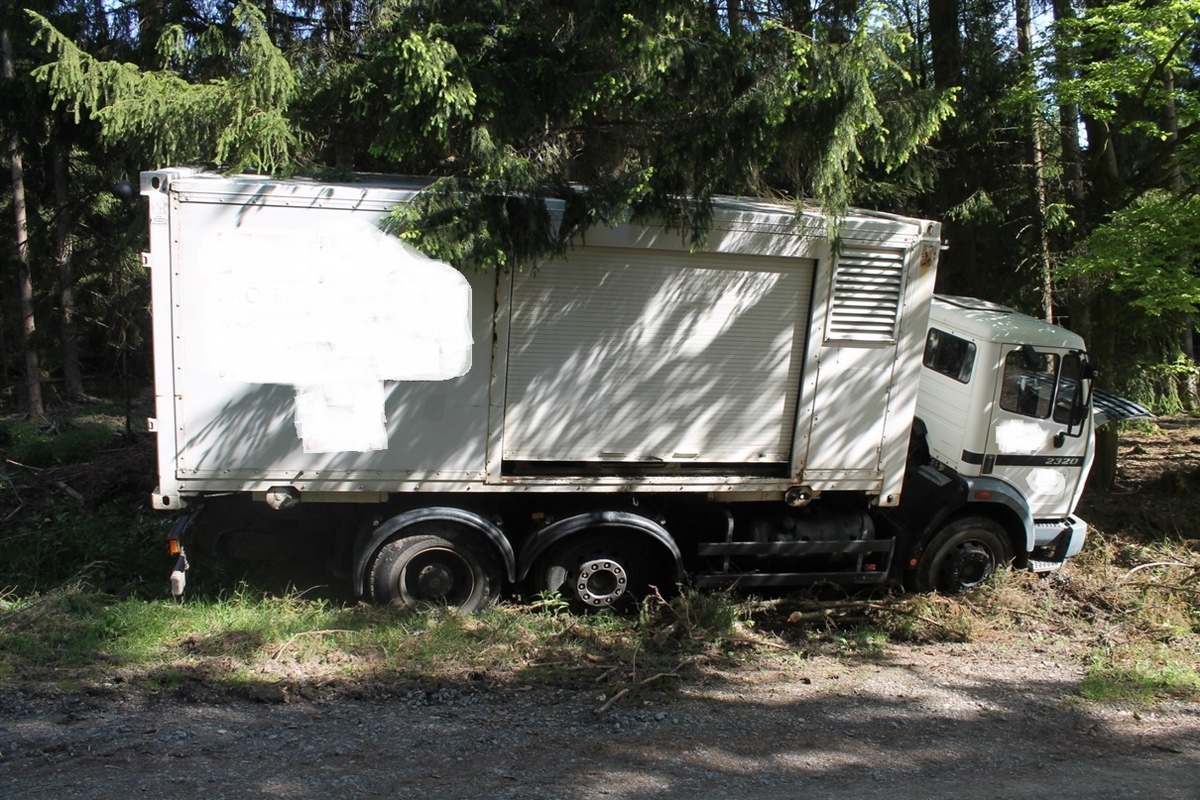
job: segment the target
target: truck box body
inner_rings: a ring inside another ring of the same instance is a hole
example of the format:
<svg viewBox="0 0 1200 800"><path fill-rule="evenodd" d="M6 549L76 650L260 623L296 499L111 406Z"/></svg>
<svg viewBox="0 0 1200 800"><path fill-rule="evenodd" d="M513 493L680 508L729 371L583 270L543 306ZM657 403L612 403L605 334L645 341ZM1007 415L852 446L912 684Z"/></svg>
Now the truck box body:
<svg viewBox="0 0 1200 800"><path fill-rule="evenodd" d="M423 189L419 181L332 184L212 175L177 169L143 173L142 190L150 202L152 288L160 474L156 505L175 509L204 494L265 492L287 486L310 502L381 502L397 492L697 492L743 499L777 499L790 489L860 493L879 505L895 505L902 484L939 241L937 223L863 212L846 216L832 241L825 217L762 201L721 200L704 248L691 251L677 231L633 223L594 230L565 257L523 272L461 274L423 257L377 231L386 213Z"/></svg>

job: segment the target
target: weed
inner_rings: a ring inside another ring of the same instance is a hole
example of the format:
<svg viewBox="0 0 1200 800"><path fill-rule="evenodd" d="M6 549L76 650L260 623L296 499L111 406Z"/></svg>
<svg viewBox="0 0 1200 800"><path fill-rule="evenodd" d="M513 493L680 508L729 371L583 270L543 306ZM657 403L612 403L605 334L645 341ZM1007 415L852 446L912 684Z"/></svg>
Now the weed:
<svg viewBox="0 0 1200 800"><path fill-rule="evenodd" d="M685 639L715 641L732 635L738 623L746 616L744 608L730 592L703 593L693 589L688 589L672 597L668 602L657 592L646 599L639 609L639 627L643 630L652 631L652 637L660 640L677 632Z"/></svg>
<svg viewBox="0 0 1200 800"><path fill-rule="evenodd" d="M877 657L884 654L886 645L891 638L889 632L864 626L850 629L835 639L835 644L841 651L858 656Z"/></svg>
<svg viewBox="0 0 1200 800"><path fill-rule="evenodd" d="M552 616L560 616L570 613L570 602L559 592L543 590L530 602L530 609L536 613Z"/></svg>

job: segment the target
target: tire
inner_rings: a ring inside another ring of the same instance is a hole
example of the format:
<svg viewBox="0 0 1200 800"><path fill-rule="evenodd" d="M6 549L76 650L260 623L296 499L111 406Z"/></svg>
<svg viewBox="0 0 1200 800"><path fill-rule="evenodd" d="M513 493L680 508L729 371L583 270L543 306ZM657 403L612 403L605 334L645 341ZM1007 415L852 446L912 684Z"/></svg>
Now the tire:
<svg viewBox="0 0 1200 800"><path fill-rule="evenodd" d="M915 588L919 591L934 591L944 594L961 594L985 584L998 570L1007 568L1013 558L1009 537L999 523L987 517L964 517L952 521L934 536L921 554L916 571Z"/></svg>
<svg viewBox="0 0 1200 800"><path fill-rule="evenodd" d="M427 606L449 607L468 615L492 605L498 597L502 584L502 570L497 555L475 539L453 530L440 530L438 534L413 534L387 542L374 556L367 581L371 601L378 604L415 608Z"/></svg>
<svg viewBox="0 0 1200 800"><path fill-rule="evenodd" d="M566 600L571 610L577 612L595 612L611 608L618 611L629 611L650 591L657 563L651 548L640 542L623 540L619 534L594 532L575 536L553 548L540 559L534 570L535 590L559 596Z"/></svg>

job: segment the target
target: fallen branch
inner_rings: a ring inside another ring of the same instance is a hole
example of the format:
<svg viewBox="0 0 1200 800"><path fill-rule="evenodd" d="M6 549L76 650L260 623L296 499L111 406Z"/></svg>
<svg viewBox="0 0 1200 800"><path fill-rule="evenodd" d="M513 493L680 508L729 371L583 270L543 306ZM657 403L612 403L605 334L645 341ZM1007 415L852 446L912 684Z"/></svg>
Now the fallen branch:
<svg viewBox="0 0 1200 800"><path fill-rule="evenodd" d="M730 641L751 646L758 646L772 648L783 651L791 651L793 648L789 646L768 641L755 639L748 637L733 637Z"/></svg>
<svg viewBox="0 0 1200 800"><path fill-rule="evenodd" d="M24 469L30 470L36 472L43 472L44 469L25 464L11 459L6 458L5 463Z"/></svg>
<svg viewBox="0 0 1200 800"><path fill-rule="evenodd" d="M592 712L598 716L602 715L608 712L614 704L630 692L630 688L624 688L619 691Z"/></svg>
<svg viewBox="0 0 1200 800"><path fill-rule="evenodd" d="M686 660L673 670L666 672L661 672L642 680L637 684L640 686L645 686L651 683L665 678L674 677L679 677L678 670L688 662Z"/></svg>
<svg viewBox="0 0 1200 800"><path fill-rule="evenodd" d="M86 505L86 499L83 494L69 486L68 484L63 481L55 481L54 485L65 493L81 505Z"/></svg>
<svg viewBox="0 0 1200 800"><path fill-rule="evenodd" d="M1128 571L1117 583L1123 582L1136 573L1142 570L1158 567L1165 567L1169 566L1190 568L1194 570L1200 568L1200 566L1184 562L1170 561L1163 561L1159 562L1154 562L1140 565Z"/></svg>
<svg viewBox="0 0 1200 800"><path fill-rule="evenodd" d="M7 522L14 518L24 507L24 503L21 503L15 508L0 521Z"/></svg>
<svg viewBox="0 0 1200 800"><path fill-rule="evenodd" d="M790 614L786 621L790 624L795 624L821 621L836 618L841 618L846 616L848 612L834 607L830 607L818 611L804 612L797 611Z"/></svg>
<svg viewBox="0 0 1200 800"><path fill-rule="evenodd" d="M619 666L613 666L606 669L594 680L594 683L600 683L605 680L620 668Z"/></svg>
<svg viewBox="0 0 1200 800"><path fill-rule="evenodd" d="M645 686L665 678L678 677L679 669L702 658L702 656L690 656L678 663L674 669L657 673L649 677L639 680L635 670L630 681L636 686ZM631 688L627 687L617 691L614 695L603 702L600 706L593 710L594 714L598 716L606 713L618 702L630 693ZM609 674L613 670L609 670L605 675Z"/></svg>
<svg viewBox="0 0 1200 800"><path fill-rule="evenodd" d="M1200 589L1182 585L1183 584L1165 584L1148 581L1138 581L1128 585L1134 588L1149 588L1172 592L1179 592L1192 595L1200 596Z"/></svg>

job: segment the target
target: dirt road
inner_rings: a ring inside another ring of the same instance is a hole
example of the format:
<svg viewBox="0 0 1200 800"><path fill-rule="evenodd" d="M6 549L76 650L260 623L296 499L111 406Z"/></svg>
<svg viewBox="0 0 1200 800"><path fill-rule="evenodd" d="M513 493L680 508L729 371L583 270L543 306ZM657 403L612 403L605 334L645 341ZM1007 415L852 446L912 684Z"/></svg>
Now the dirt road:
<svg viewBox="0 0 1200 800"><path fill-rule="evenodd" d="M881 654L847 660L776 653L733 671L714 672L676 691L624 696L602 715L595 712L606 701L600 690L450 686L368 699L268 697L263 702L134 696L118 690L88 696L8 694L0 696L0 796L30 800L74 798L297 798L400 795L423 798L841 798L1132 798L1194 800L1200 796L1200 704L1172 704L1149 710L1098 708L1078 699L1084 665L1063 649L979 643L885 647Z"/></svg>

